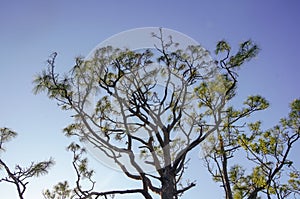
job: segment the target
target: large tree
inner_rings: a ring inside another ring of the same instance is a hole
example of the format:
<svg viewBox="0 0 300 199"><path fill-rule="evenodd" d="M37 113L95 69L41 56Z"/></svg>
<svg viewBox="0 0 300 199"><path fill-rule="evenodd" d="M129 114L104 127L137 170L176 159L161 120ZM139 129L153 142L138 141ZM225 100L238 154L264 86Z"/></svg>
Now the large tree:
<svg viewBox="0 0 300 199"><path fill-rule="evenodd" d="M92 58L87 60L76 58L76 64L69 72L62 75L55 71L55 64L57 53L52 54L48 62L47 68L35 78L35 93L46 91L49 98L56 100L62 109L73 111L74 122L64 129L67 136L76 136L89 145L112 160L129 178L141 182L141 188L103 192L90 191L82 192L81 198L105 196L110 194L139 193L147 199L153 198L151 193L159 194L163 199L175 199L196 184L191 182L183 186L181 180L186 168L187 154L206 140L213 134L231 126L226 122L231 109L226 106L235 95L237 84L237 71L244 63L257 55L259 49L251 40L243 42L237 52L233 55L226 54L225 58L217 62L210 58L209 53L200 46L190 46L185 49L180 49L180 45L174 42L171 37L164 37L161 29L159 34L152 35L160 41L160 45L152 49L133 51L126 49L118 49L108 46L96 50ZM255 111L264 109L268 107L267 101L262 96L250 96L245 103L246 107L240 115L232 116L232 120L237 120L241 117L248 116ZM229 51L230 47L224 40L217 44L217 53ZM93 108L93 100L97 100Z"/></svg>
<svg viewBox="0 0 300 199"><path fill-rule="evenodd" d="M32 162L29 167L24 167L18 164L12 169L10 165L1 157L0 158L0 170L3 170L3 177L1 174L0 179L0 183L5 182L15 185L17 192L18 196L20 199L24 199L24 195L30 178L39 176L48 173L49 168L55 163L52 159L46 161L38 162ZM2 152L6 149L4 147L5 143L17 136L16 132L8 128L4 127L5 128L0 128L0 152Z"/></svg>

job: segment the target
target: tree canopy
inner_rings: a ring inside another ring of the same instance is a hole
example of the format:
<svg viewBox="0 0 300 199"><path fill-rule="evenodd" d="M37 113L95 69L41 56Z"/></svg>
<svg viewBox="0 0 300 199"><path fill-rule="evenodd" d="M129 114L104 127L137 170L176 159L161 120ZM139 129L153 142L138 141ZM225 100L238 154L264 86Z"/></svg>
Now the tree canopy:
<svg viewBox="0 0 300 199"><path fill-rule="evenodd" d="M172 199L177 198L194 186L194 181L184 185L181 180L185 172L189 152L201 144L205 152L204 158L209 171L217 182L221 182L227 198L256 198L259 192L266 193L269 198L273 195L283 198L291 192L296 193L298 173L292 171L290 182L283 188L278 188L282 185L279 181L281 168L291 166L292 162L287 159L291 146L299 137L299 99L292 103L292 111L290 117L282 120L280 125L268 131L261 131L259 123L248 124L251 132L246 134L241 131L245 126L239 122L256 112L268 108L269 102L260 95L251 95L245 100L243 108L237 109L229 104L237 92L238 72L243 64L256 56L260 49L250 40L241 43L237 51L233 54L229 44L225 41L218 42L215 53L219 60L211 58L209 52L200 46L191 45L184 49L180 49L180 45L172 40L172 36L164 37L162 29L159 34L151 35L159 40L161 45L152 49L140 50L121 49L108 46L96 50L91 59L76 58L76 64L68 73L58 74L55 69L57 53L53 53L48 61L48 67L34 79L35 93L46 92L48 97L55 100L63 110L71 110L75 121L64 129L66 136L78 136L81 141L111 160L111 164L117 165L127 177L140 182L142 187L125 190L115 190L108 192L98 192L92 189L95 182L91 180L92 188L87 191L82 191L78 182L75 194L78 198L105 197L113 194L138 193L147 199L153 198L152 193L158 194L164 199ZM229 160L239 150L244 150L249 161L254 162L253 171L249 176L241 166L229 164ZM75 164L80 156L74 156L74 165L79 181L82 174L90 180L93 172L80 173L80 166ZM76 154L77 149L74 144L70 149ZM286 133L290 128L290 134Z"/></svg>

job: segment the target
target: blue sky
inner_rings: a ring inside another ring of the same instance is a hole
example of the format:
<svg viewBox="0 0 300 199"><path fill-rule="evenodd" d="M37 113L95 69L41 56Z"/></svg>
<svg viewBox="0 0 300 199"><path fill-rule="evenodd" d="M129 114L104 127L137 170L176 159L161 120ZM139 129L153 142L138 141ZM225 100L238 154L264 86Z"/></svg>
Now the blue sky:
<svg viewBox="0 0 300 199"><path fill-rule="evenodd" d="M256 59L246 64L240 72L238 101L251 94L260 94L266 97L270 102L271 106L269 110L255 115L257 119L263 120L266 127L270 127L288 113L288 104L294 99L299 97L300 73L299 65L300 23L300 2L296 0L281 1L277 0L254 1L213 0L199 1L195 0L185 1L135 1L102 1L93 0L83 1L57 0L49 1L35 0L21 1L14 0L10 1L1 1L0 8L0 89L1 93L0 114L0 126L9 127L18 132L19 136L7 145L7 152L0 155L12 166L18 163L28 165L33 160L43 160L54 156L56 164L47 176L35 179L30 183L26 194L27 198L41 198L41 191L45 188L50 188L59 181L66 179L72 180L71 155L64 149L72 140L65 138L61 131L71 120L68 114L61 111L53 101L48 100L45 95L34 96L32 92L32 82L34 74L40 72L45 65L45 61L54 50L60 54L57 60L59 71L66 71L73 65L75 56L81 55L85 56L99 43L109 37L122 31L134 28L153 26L170 28L179 31L192 37L208 50L213 51L217 41L225 39L231 43L233 47L250 38L256 42L262 50ZM186 194L184 198L194 198L200 194L205 198L221 198L220 187L212 183L197 156L198 150L194 154L197 160L191 162L189 175L197 180L197 187ZM91 158L92 167L96 169L98 174L97 182L102 190L121 186L127 182L125 177L121 182L123 175L104 167L98 162ZM0 195L12 199L17 198L14 187L0 184ZM299 150L299 145L294 148Z"/></svg>

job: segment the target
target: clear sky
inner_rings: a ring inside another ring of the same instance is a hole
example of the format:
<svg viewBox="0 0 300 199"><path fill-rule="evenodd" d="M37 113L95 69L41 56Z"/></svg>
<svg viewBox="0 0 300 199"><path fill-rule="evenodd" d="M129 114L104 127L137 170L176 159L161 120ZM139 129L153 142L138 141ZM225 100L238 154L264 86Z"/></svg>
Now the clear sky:
<svg viewBox="0 0 300 199"><path fill-rule="evenodd" d="M250 38L256 42L262 50L256 59L246 64L241 71L239 82L239 93L236 99L242 99L251 94L260 94L266 97L270 102L271 106L269 110L256 114L255 117L264 121L265 127L270 127L288 113L288 104L294 99L299 97L300 73L299 62L300 52L299 48L300 44L300 1L296 0L257 0L247 1L219 0L161 1L157 0L149 1L138 0L118 1L114 0L110 1L89 0L85 1L57 0L48 1L44 0L33 0L23 1L12 0L0 2L0 103L0 127L9 127L18 132L19 136L7 145L7 152L0 155L11 165L19 164L28 165L34 160L44 160L52 156L57 162L48 175L32 180L28 187L26 198L35 199L42 198L41 191L46 188L50 188L58 182L66 179L70 181L74 180L71 164L71 154L64 149L72 140L63 136L62 130L71 120L68 114L61 111L53 101L48 100L45 95L34 96L32 92L32 82L34 74L39 73L46 64L45 61L52 52L57 51L59 55L57 62L59 71L66 71L73 66L75 56L88 54L98 43L119 32L134 28L152 26L164 27L176 30L186 34L195 39L208 50L213 51L218 40L225 39L235 47L241 42ZM204 198L221 198L220 186L212 183L197 155L200 152L195 150L188 174L191 180L197 180L197 187L188 192L183 198L196 198L200 196ZM96 169L98 187L103 190L130 185L125 177L120 173L105 167L91 157L91 166ZM0 184L0 198L18 199L14 187ZM293 150L300 150L298 145ZM124 198L135 198L128 196Z"/></svg>

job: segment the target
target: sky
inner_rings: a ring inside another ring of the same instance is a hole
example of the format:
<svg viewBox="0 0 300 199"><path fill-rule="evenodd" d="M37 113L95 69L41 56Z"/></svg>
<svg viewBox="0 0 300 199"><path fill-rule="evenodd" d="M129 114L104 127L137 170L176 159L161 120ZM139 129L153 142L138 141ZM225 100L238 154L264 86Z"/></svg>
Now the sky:
<svg viewBox="0 0 300 199"><path fill-rule="evenodd" d="M183 33L193 38L209 51L213 52L216 44L220 40L225 39L234 47L244 40L251 39L257 43L261 49L258 57L246 64L240 71L237 103L241 104L241 100L252 94L261 94L269 100L270 108L264 112L255 114L255 118L264 121L264 127L269 128L288 113L288 105L293 99L299 98L300 72L299 63L300 27L300 2L296 0L282 1L278 0L252 1L217 0L161 1L157 0L149 1L140 0L122 1L109 1L89 0L85 1L57 0L48 1L38 0L19 1L15 0L8 1L2 0L0 4L0 118L0 127L8 127L18 132L18 137L6 145L6 152L0 155L12 168L15 164L28 165L33 161L45 160L52 156L57 163L50 171L48 175L30 181L26 194L26 198L37 199L42 197L41 191L46 188L50 188L58 182L65 180L74 181L74 175L71 165L72 156L64 149L74 140L63 136L62 129L71 122L70 115L60 110L54 101L50 101L44 94L35 96L32 92L34 75L40 72L46 65L46 61L52 52L58 52L58 71L68 71L74 64L74 58L80 55L85 56L98 44L111 36L120 32L135 28L148 27L158 27L169 28ZM197 186L185 194L182 198L196 198L200 194L205 198L222 198L221 188L212 182L198 156L199 150L192 153L194 157L190 164L190 170L186 173L191 180L196 180ZM97 171L96 179L98 189L104 190L138 185L130 182L119 172L110 169L104 166L94 158L90 156L90 165ZM0 184L0 196L12 199L17 199L15 188L11 185ZM293 150L300 150L299 143ZM122 198L135 198L133 195ZM300 165L297 159L296 164Z"/></svg>

